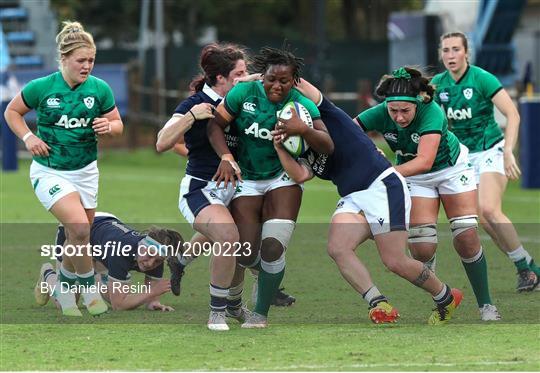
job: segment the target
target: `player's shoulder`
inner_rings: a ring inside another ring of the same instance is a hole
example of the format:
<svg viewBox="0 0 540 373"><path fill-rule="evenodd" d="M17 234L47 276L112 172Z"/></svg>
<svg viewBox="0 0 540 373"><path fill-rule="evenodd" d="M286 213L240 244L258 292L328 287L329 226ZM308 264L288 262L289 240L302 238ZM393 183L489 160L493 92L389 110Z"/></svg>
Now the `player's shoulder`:
<svg viewBox="0 0 540 373"><path fill-rule="evenodd" d="M185 114L193 107L196 105L207 102L208 103L212 103L211 99L201 91L199 91L186 98L178 104L177 108L175 109L175 113Z"/></svg>
<svg viewBox="0 0 540 373"><path fill-rule="evenodd" d="M446 81L447 80L449 76L449 72L446 70L433 76L430 82L437 90L437 85L442 83Z"/></svg>
<svg viewBox="0 0 540 373"><path fill-rule="evenodd" d="M95 76L91 75L89 75L87 81L87 83L97 89L110 89L110 87L108 83L104 80Z"/></svg>
<svg viewBox="0 0 540 373"><path fill-rule="evenodd" d="M435 117L444 116L444 112L442 110L440 106L435 100L431 100L430 102L426 103L420 103L418 106L419 110L419 114L426 116Z"/></svg>
<svg viewBox="0 0 540 373"><path fill-rule="evenodd" d="M34 79L27 83L27 87L30 87L38 89L40 88L49 89L55 84L59 84L57 83L62 80L60 72L55 72L48 75L38 78Z"/></svg>
<svg viewBox="0 0 540 373"><path fill-rule="evenodd" d="M227 96L232 95L237 95L243 97L262 97L266 98L266 93L263 86L262 81L253 81L249 82L240 82L233 87Z"/></svg>

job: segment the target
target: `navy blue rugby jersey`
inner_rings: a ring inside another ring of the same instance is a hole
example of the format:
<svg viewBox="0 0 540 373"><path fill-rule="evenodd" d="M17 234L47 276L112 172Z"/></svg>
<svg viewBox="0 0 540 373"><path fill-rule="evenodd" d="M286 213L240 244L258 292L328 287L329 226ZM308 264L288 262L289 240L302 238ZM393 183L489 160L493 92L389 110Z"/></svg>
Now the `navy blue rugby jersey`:
<svg viewBox="0 0 540 373"><path fill-rule="evenodd" d="M186 174L206 180L211 180L215 173L220 163L220 159L215 152L210 143L207 136L207 127L208 119L195 121L190 129L184 134L185 143L188 150L188 161L186 170ZM180 103L177 107L174 112L183 115L190 115L189 110L194 106L201 103L208 103L217 106L221 102L222 98L214 91L209 86L205 84L203 90L196 93ZM236 135L236 129L228 127L225 131L225 137L229 148L233 154L238 142L238 138Z"/></svg>
<svg viewBox="0 0 540 373"><path fill-rule="evenodd" d="M139 241L145 237L145 235L127 226L117 218L111 215L97 213L91 228L90 239L91 246L99 246L101 251L100 256L95 249L93 259L100 262L108 269L108 277L121 281L126 281L130 279L130 271L134 270L143 273L152 278L158 279L162 278L164 266L161 264L157 267L151 270L143 272L139 268L136 261L138 246ZM59 227L56 244L62 245L65 241L65 235L63 227ZM109 242L109 247L106 252L105 245ZM124 246L126 252L120 251Z"/></svg>
<svg viewBox="0 0 540 373"><path fill-rule="evenodd" d="M337 186L339 195L342 197L354 192L367 189L380 174L391 166L388 160L379 153L373 143L360 127L356 125L350 117L341 109L336 106L326 96L318 107L322 118L334 143L334 151L332 155L319 154L310 149L301 156L311 167L315 175L323 179L330 180Z"/></svg>

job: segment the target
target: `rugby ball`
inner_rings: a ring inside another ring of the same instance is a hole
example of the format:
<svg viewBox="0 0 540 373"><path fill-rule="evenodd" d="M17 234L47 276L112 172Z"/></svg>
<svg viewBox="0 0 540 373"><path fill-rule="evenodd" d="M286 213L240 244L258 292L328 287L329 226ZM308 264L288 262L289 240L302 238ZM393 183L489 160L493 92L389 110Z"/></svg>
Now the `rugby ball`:
<svg viewBox="0 0 540 373"><path fill-rule="evenodd" d="M291 108L294 108L297 114L304 123L311 128L313 128L313 121L309 112L303 105L297 102L293 102L291 101L286 104L281 111L277 112L278 121L281 119L289 119L292 117L292 113ZM309 147L306 141L299 135L290 136L283 141L283 146L292 156L297 157L306 151Z"/></svg>

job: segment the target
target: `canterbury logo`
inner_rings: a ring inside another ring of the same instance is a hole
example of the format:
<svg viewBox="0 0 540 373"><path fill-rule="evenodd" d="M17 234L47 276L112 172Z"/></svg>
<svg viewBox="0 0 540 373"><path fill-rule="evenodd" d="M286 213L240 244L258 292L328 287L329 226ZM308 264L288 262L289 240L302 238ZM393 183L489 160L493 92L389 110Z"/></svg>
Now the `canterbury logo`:
<svg viewBox="0 0 540 373"><path fill-rule="evenodd" d="M61 189L59 185L57 183L56 185L49 189L49 192L50 196L53 196L58 193Z"/></svg>
<svg viewBox="0 0 540 373"><path fill-rule="evenodd" d="M252 113L254 113L256 108L256 104L254 103L247 102L243 103L243 110Z"/></svg>
<svg viewBox="0 0 540 373"><path fill-rule="evenodd" d="M60 99L58 98L48 98L46 102L48 107L59 107L60 105Z"/></svg>

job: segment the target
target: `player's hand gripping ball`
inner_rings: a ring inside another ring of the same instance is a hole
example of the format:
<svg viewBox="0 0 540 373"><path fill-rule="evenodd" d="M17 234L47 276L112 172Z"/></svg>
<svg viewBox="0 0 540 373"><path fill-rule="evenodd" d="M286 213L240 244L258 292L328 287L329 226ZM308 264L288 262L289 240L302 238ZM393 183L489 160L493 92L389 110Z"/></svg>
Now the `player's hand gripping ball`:
<svg viewBox="0 0 540 373"><path fill-rule="evenodd" d="M297 102L289 102L284 106L282 110L277 113L278 121L281 119L285 119L286 120L292 118L292 113L291 108L295 108L294 109L299 117L305 124L311 128L313 128L313 121L309 112L303 105ZM302 137L298 135L294 135L286 138L283 142L283 146L293 157L297 157L306 151L309 147L307 143Z"/></svg>

